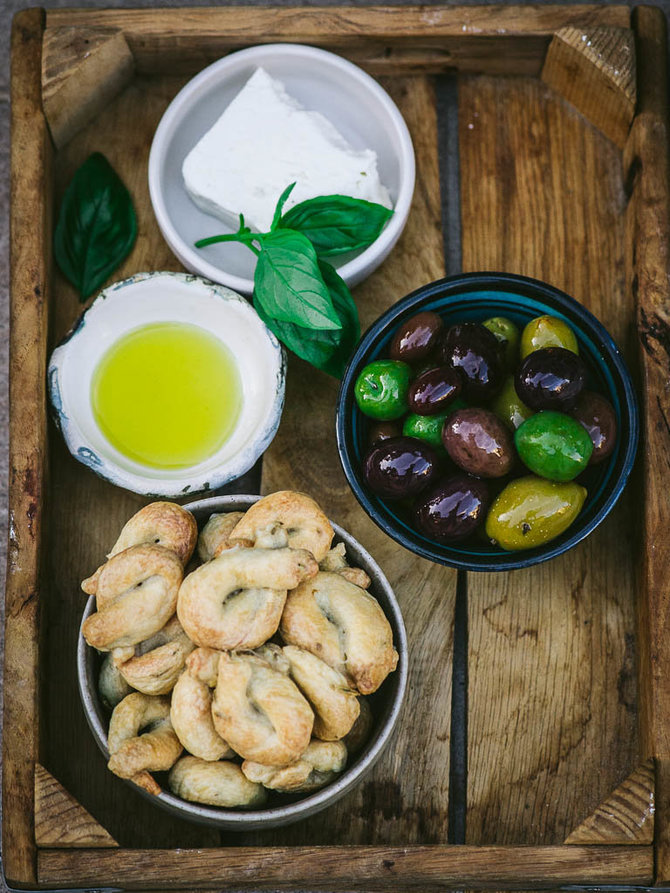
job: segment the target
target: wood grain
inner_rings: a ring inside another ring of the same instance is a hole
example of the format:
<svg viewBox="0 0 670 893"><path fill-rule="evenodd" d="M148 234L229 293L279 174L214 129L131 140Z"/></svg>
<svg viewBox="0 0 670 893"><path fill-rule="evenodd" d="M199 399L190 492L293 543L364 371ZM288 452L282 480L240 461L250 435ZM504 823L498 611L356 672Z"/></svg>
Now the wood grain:
<svg viewBox="0 0 670 893"><path fill-rule="evenodd" d="M670 542L667 535L670 513L667 490L670 467L670 399L667 392L670 375L670 266L669 253L670 213L670 188L668 176L668 115L666 27L664 15L656 9L641 6L633 17L637 44L639 105L624 155L630 199L626 217L626 275L636 301L640 344L642 413L641 482L644 492L642 519L643 553L638 578L638 639L640 643L638 670L640 697L640 727L642 754L656 758L656 853L657 883L670 883L670 660L667 644L670 627L670 594L667 587L670 574Z"/></svg>
<svg viewBox="0 0 670 893"><path fill-rule="evenodd" d="M338 382L291 357L288 370L286 404L277 436L264 458L262 486L265 493L280 489L296 489L312 494L332 518L349 530L377 560L393 586L403 612L410 644L410 675L404 710L389 748L363 783L336 806L300 825L262 835L263 842L320 843L436 843L446 841L448 788L452 626L456 573L417 558L396 545L371 522L356 502L340 467L334 435ZM439 180L435 107L432 88L424 78L384 82L399 106L409 126L417 156L417 186L407 227L396 249L378 271L354 292L364 329L387 308L418 285L445 274L440 223Z"/></svg>
<svg viewBox="0 0 670 893"><path fill-rule="evenodd" d="M584 26L609 25L628 27L630 12L624 5L527 6L459 7L351 7L270 9L245 7L243 16L238 7L210 9L164 9L159 16L150 10L53 10L48 13L48 26L122 27L139 69L143 73L196 71L228 52L252 44L288 41L313 44L345 54L375 75L437 72L457 68L462 71L485 71L489 73L539 75L549 40L556 29L569 24Z"/></svg>
<svg viewBox="0 0 670 893"><path fill-rule="evenodd" d="M597 809L575 828L565 840L565 844L639 844L648 845L653 844L655 803L654 788L655 781L653 759L648 759L643 763L617 787Z"/></svg>
<svg viewBox="0 0 670 893"><path fill-rule="evenodd" d="M62 848L67 847L118 847L118 843L109 834L43 766L35 764L35 837L38 847Z"/></svg>
<svg viewBox="0 0 670 893"><path fill-rule="evenodd" d="M367 890L421 889L423 884L438 883L445 886L462 884L484 888L499 884L562 884L649 883L652 876L652 847L476 847L453 846L431 847L325 847L314 848L268 848L252 850L232 847L216 851L157 851L150 853L133 850L105 851L43 851L39 858L39 881L43 884L72 883L82 885L98 885L102 876L110 884L139 890L160 883L175 889L189 889L195 884L234 884L240 889L271 886L272 890L308 884L310 890L337 890L352 883Z"/></svg>
<svg viewBox="0 0 670 893"><path fill-rule="evenodd" d="M634 674L633 551L620 546L634 538L633 493L629 490L609 517L589 538L566 554L543 565L506 574L469 575L470 638L468 843L559 843L638 763ZM537 277L567 291L597 314L625 351L635 318L623 276L623 214L625 207L621 157L615 146L540 82L523 79L464 78L460 80L459 111L463 269L468 270L501 270Z"/></svg>
<svg viewBox="0 0 670 893"><path fill-rule="evenodd" d="M5 608L3 777L3 810L2 849L5 875L11 883L28 885L35 882L35 860L33 798L33 769L39 753L38 664L40 613L42 598L40 550L43 532L46 441L45 363L46 349L46 304L49 286L51 230L51 145L41 106L41 50L44 14L39 9L18 12L12 27L11 187L10 290L11 295L10 382L9 530Z"/></svg>
<svg viewBox="0 0 670 893"><path fill-rule="evenodd" d="M559 29L551 41L542 71L542 80L577 108L582 114L620 147L624 147L635 111L636 95L636 79L634 35L630 29L601 26L591 29L570 26Z"/></svg>
<svg viewBox="0 0 670 893"><path fill-rule="evenodd" d="M78 131L98 114L131 81L134 74L134 60L122 33L119 29L70 27L46 29L42 59L42 78L44 111L54 143L59 149Z"/></svg>

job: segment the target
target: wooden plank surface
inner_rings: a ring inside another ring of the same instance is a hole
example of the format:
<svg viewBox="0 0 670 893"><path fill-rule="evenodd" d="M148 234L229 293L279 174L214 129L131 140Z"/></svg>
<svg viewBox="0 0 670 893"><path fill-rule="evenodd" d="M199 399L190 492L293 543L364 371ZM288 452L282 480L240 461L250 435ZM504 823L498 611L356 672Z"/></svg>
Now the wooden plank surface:
<svg viewBox="0 0 670 893"><path fill-rule="evenodd" d="M626 847L469 847L455 846L433 847L326 847L312 848L269 848L254 851L231 847L216 851L142 852L137 850L105 851L43 851L39 858L39 879L42 884L98 885L103 876L108 885L117 885L132 889L149 888L161 884L171 888L190 889L195 884L233 885L238 889L278 888L308 886L310 890L341 890L344 886L372 890L422 889L432 883L445 887L463 883L477 889L510 883L518 886L520 877L527 884L600 884L615 883L648 884L652 876L652 848L640 846ZM188 879L179 884L172 880L178 874Z"/></svg>
<svg viewBox="0 0 670 893"><path fill-rule="evenodd" d="M406 844L445 842L447 831L452 636L456 573L418 558L399 547L370 521L354 498L341 469L335 441L335 409L339 383L292 357L288 369L286 405L277 436L264 458L262 492L293 488L312 494L331 517L355 535L379 563L394 588L404 615L410 647L410 673L404 709L387 752L360 786L331 809L299 825L259 836L258 840L298 843L331 842ZM422 78L383 82L401 109L412 134L417 160L417 187L407 227L396 248L379 270L355 291L363 330L391 305L420 284L445 275L441 233L436 118L432 87Z"/></svg>
<svg viewBox="0 0 670 893"><path fill-rule="evenodd" d="M627 182L631 196L627 213L626 277L637 302L642 385L642 470L640 486L644 486L643 559L639 572L638 614L640 714L640 730L643 755L656 758L656 855L657 883L670 884L670 657L667 645L670 632L670 594L668 588L670 561L668 481L670 474L670 400L667 389L670 378L670 256L670 189L668 171L668 73L665 18L659 9L639 7L634 20L637 40L639 107L624 154Z"/></svg>
<svg viewBox="0 0 670 893"><path fill-rule="evenodd" d="M50 10L48 27L84 24L90 27L122 27L140 71L195 71L229 51L258 42L294 41L314 44L341 52L376 75L443 71L447 68L494 73L539 74L550 37L559 27L570 24L628 26L629 10L625 5L572 5L468 7L377 7L285 8L279 9L245 8L243 15L237 7L210 9L163 9L159 17L151 10Z"/></svg>
<svg viewBox="0 0 670 893"><path fill-rule="evenodd" d="M558 843L637 766L633 577L634 494L630 487L608 519L584 543L549 563L504 575L469 575L470 634L468 843ZM523 79L461 78L459 109L463 270L501 270L533 276L564 289L596 314L626 352L634 320L632 301L624 283L623 260L625 200L621 156L615 146L540 82Z"/></svg>
<svg viewBox="0 0 670 893"><path fill-rule="evenodd" d="M46 414L44 374L46 347L46 304L49 286L51 227L51 146L41 106L41 48L44 16L39 9L21 11L14 20L12 34L11 263L10 422L9 531L5 609L3 776L3 813L2 846L5 876L13 883L31 884L35 878L33 772L39 751L38 680L38 640L42 593L39 579L44 511L44 475L46 444Z"/></svg>

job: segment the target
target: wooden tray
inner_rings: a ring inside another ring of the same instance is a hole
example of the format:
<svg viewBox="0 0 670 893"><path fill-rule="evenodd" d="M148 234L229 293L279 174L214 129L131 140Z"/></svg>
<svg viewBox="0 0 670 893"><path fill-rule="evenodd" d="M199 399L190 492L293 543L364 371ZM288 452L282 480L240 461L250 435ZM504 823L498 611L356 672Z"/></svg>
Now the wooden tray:
<svg viewBox="0 0 670 893"><path fill-rule="evenodd" d="M558 5L541 7L246 8L21 12L14 20L12 51L12 177L11 504L6 615L3 859L9 884L43 888L389 890L580 885L647 885L670 883L670 618L667 589L670 572L670 338L665 21L652 7ZM337 382L291 362L285 418L263 465L263 491L289 487L308 491L374 554L396 589L409 631L411 668L407 702L393 742L371 775L339 804L304 823L261 833L222 833L180 821L156 809L107 772L85 723L75 686L75 641L83 603L78 581L92 570L140 499L109 486L74 461L47 422L44 381L47 352L81 311L75 295L51 263L53 212L73 171L92 150L103 150L131 190L139 216L139 241L116 278L144 269L180 269L157 231L148 200L145 169L153 131L171 98L190 75L231 49L260 42L288 40L321 45L351 58L382 79L405 115L416 145L418 178L413 210L403 239L384 266L355 292L364 326L415 286L450 272L498 269L536 276L566 290L593 310L618 340L638 374L645 430L635 479L611 516L587 541L552 563L506 575L462 574L414 558L382 534L360 511L341 474L332 431ZM440 183L448 198L445 222L441 221Z"/></svg>

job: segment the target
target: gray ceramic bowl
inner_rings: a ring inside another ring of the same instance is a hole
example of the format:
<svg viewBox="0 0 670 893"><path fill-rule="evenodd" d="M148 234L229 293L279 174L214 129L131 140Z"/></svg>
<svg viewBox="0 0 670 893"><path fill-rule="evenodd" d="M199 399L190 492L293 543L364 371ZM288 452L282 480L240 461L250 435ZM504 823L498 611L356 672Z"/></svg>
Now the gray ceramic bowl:
<svg viewBox="0 0 670 893"><path fill-rule="evenodd" d="M399 655L397 668L370 699L374 720L373 729L367 745L357 754L336 781L317 791L303 796L270 793L269 804L262 809L250 810L236 810L205 806L183 800L165 789L156 797L133 785L135 789L146 798L179 817L229 830L246 830L267 828L290 824L313 815L336 801L353 788L376 762L389 740L399 715L407 684L408 662L406 633L402 616L392 588L379 567L366 550L348 533L334 523L335 543L345 542L349 563L363 568L372 580L370 592L380 603L393 629L394 643ZM97 678L100 659L96 650L87 645L80 630L77 653L78 684L86 718L97 743L104 755L108 759L107 734L109 714L98 699ZM201 528L212 513L245 510L258 500L259 496L235 495L203 499L187 505ZM95 600L90 596L81 622L95 610Z"/></svg>

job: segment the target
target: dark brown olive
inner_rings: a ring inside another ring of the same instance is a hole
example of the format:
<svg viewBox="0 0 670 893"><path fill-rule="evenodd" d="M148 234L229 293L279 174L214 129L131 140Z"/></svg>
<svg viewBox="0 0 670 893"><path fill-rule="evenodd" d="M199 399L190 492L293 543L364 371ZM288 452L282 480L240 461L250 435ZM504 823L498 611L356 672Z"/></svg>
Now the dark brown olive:
<svg viewBox="0 0 670 893"><path fill-rule="evenodd" d="M374 493L389 499L400 499L417 495L434 482L438 473L439 459L434 449L423 441L408 437L399 437L384 441L373 447L367 454L363 463L363 473L366 483Z"/></svg>
<svg viewBox="0 0 670 893"><path fill-rule="evenodd" d="M380 421L371 425L368 435L368 446L371 447L381 442L392 438L401 436L402 432L401 426L397 423L392 421Z"/></svg>
<svg viewBox="0 0 670 893"><path fill-rule="evenodd" d="M461 375L457 370L449 366L443 366L425 371L411 382L408 395L409 410L420 415L436 415L445 411L453 400L460 395L462 387Z"/></svg>
<svg viewBox="0 0 670 893"><path fill-rule="evenodd" d="M515 456L513 440L509 431L502 421L490 410L476 408L465 408L452 413L445 422L442 432L442 440L447 451L454 463L467 472L479 477L492 478L502 477L509 473L513 467Z"/></svg>
<svg viewBox="0 0 670 893"><path fill-rule="evenodd" d="M583 391L580 396L575 407L570 411L570 415L581 423L588 432L594 447L589 463L591 465L599 463L609 456L614 448L616 442L617 430L616 419L613 407L602 395L589 391Z"/></svg>
<svg viewBox="0 0 670 893"><path fill-rule="evenodd" d="M465 377L463 391L466 399L474 401L486 400L494 396L504 382L504 363L498 340L487 328L477 323L466 323L450 327L438 343L438 358L444 363L460 370Z"/></svg>
<svg viewBox="0 0 670 893"><path fill-rule="evenodd" d="M418 529L431 539L447 543L464 539L474 532L484 522L490 503L490 499L487 482L463 474L459 474L442 480L417 502L415 509L415 522Z"/></svg>
<svg viewBox="0 0 670 893"><path fill-rule="evenodd" d="M411 363L423 359L430 353L443 326L442 319L435 313L428 311L424 311L408 319L397 331L391 344L389 354L392 359Z"/></svg>
<svg viewBox="0 0 670 893"><path fill-rule="evenodd" d="M534 351L523 360L515 376L515 388L518 396L526 405L535 410L550 409L566 411L574 407L584 387L586 379L586 371L583 361L572 351L558 347L550 347Z"/></svg>

